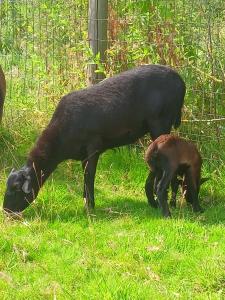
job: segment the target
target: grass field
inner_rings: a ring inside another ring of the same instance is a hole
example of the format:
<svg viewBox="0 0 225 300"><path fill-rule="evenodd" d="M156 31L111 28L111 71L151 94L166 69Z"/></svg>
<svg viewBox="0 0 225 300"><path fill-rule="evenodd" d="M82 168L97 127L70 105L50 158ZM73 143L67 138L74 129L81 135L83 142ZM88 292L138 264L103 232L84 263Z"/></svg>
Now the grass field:
<svg viewBox="0 0 225 300"><path fill-rule="evenodd" d="M143 160L143 149L138 147L108 151L101 157L96 178L96 210L89 216L83 209L82 193L83 181L80 163L68 161L59 167L43 188L36 202L25 211L23 220L17 221L8 220L0 216L1 231L0 240L0 299L201 299L225 299L225 213L224 188L225 169L205 162L202 175L210 175L211 179L201 189L201 201L205 211L202 215L196 215L182 201L178 208L172 210L173 219L169 220L162 219L160 212L149 207L146 202L143 186L148 171ZM4 193L6 178L12 164L20 167L24 162L26 153L37 136L37 132L31 130L29 123L26 128L1 131L2 141L1 179L0 194Z"/></svg>
<svg viewBox="0 0 225 300"><path fill-rule="evenodd" d="M181 135L196 141L204 159L203 176L211 179L202 186L200 196L204 214L194 214L180 196L180 205L172 211L172 218L168 220L163 219L160 212L148 206L144 192L144 185L148 170L143 160L144 150L141 145L109 151L100 156L95 185L96 209L89 215L84 211L82 198L83 180L80 163L68 161L59 166L43 187L36 201L24 213L22 220L11 220L4 218L0 210L0 300L40 299L125 300L216 299L225 300L225 129L224 120L212 121L225 115L224 80L224 0L194 1L181 0L175 1L133 0L119 1L109 1L109 11L107 63L104 67L107 77L137 65L152 63L167 64L177 68L188 86L183 113L184 121L180 129ZM7 93L3 123L0 133L0 208L2 204L7 176L13 167L20 168L25 162L27 153L48 121L61 96L69 92L86 86L86 69L88 63L99 63L99 59L93 56L89 48L87 27L88 1L84 0L30 1L0 1L0 63L6 75Z"/></svg>

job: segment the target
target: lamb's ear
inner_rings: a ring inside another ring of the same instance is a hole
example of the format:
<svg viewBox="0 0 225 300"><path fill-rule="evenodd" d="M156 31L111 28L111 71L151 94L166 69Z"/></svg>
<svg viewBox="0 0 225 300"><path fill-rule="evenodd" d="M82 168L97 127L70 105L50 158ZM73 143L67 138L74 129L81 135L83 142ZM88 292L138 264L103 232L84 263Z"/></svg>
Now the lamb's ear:
<svg viewBox="0 0 225 300"><path fill-rule="evenodd" d="M31 193L32 189L31 181L31 177L30 176L26 176L25 181L22 186L22 191L27 194Z"/></svg>
<svg viewBox="0 0 225 300"><path fill-rule="evenodd" d="M209 177L204 177L206 178L201 178L200 181L200 185L201 185L210 179Z"/></svg>

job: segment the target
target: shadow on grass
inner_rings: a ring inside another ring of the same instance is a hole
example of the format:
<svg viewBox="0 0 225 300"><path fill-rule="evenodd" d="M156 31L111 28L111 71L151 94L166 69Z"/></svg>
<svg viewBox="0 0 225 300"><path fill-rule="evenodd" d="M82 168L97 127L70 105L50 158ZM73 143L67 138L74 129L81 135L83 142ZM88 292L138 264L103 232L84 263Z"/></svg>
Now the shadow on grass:
<svg viewBox="0 0 225 300"><path fill-rule="evenodd" d="M27 210L24 215L27 220L34 220L35 218L39 218L42 220L46 220L50 222L60 221L65 222L84 222L85 219L88 222L98 220L106 220L104 221L128 217L137 217L141 219L141 220L161 218L160 212L148 206L147 202L141 201L135 200L135 199L122 196L118 196L111 200L107 200L101 203L96 202L96 206L94 210L87 212L81 204L81 201L74 203L73 199L64 207L60 206L59 210L56 205L48 207L48 203L41 202L37 203L32 207Z"/></svg>
<svg viewBox="0 0 225 300"><path fill-rule="evenodd" d="M213 197L213 202L209 205L210 204L205 204L204 209L204 214L203 212L201 219L200 217L200 222L205 225L212 225L225 224L225 205L224 196L223 196L217 195L219 196Z"/></svg>
<svg viewBox="0 0 225 300"><path fill-rule="evenodd" d="M55 202L51 203L39 201L25 213L25 218L28 220L34 220L37 218L41 220L45 220L51 222L60 221L64 222L79 223L89 222L101 220L106 221L122 218L130 217L145 222L152 219L163 219L160 210L150 207L145 200L137 200L137 198L127 197L123 195L118 195L113 198L108 198L99 193L98 194L100 201L96 201L96 208L88 213L84 208L80 199L75 202L73 196L64 199L64 204ZM190 222L197 222L203 225L208 225L225 224L225 204L220 196L218 198L214 198L214 203L203 203L204 211L203 213L199 214L194 213L189 205L179 206L175 209L170 208L172 215L172 220L182 220Z"/></svg>
<svg viewBox="0 0 225 300"><path fill-rule="evenodd" d="M80 163L66 163L54 173L54 182L51 190L58 189L58 185L66 186L68 185L72 186L72 181L80 182L80 186L76 187L80 194L75 198L71 192L65 195L59 194L59 196L50 190L44 201L42 197L31 207L24 213L25 218L29 220L40 219L49 222L59 221L66 222L81 222L93 220L110 220L127 217L125 216L137 218L140 222L153 219L163 219L160 210L152 208L148 205L143 193L136 197L132 193L132 197L117 192L112 196L110 193L111 187L116 182L119 186L121 178L119 173L115 176L119 178L110 182L108 176L117 170L124 176L125 170L129 169L133 175L133 171L136 167L141 172L137 176L144 172L144 163L137 154L138 150L132 151L133 148L123 147L116 150L107 151L102 159L100 163L99 174L103 175L102 184L106 180L110 186L105 193L102 188L99 192L96 188L96 209L88 215L83 206L82 200L83 176L81 170ZM8 175L12 167L21 167L25 161L25 156L30 146L39 134L36 129L31 130L28 124L20 130L4 128L0 127L0 145L1 151L0 168L4 177ZM192 222L198 222L203 225L225 224L225 203L223 195L214 192L214 195L207 196L207 186L205 187L206 201L203 197L203 203L204 213L200 215L193 213L191 207L186 206L171 210L173 220L179 219ZM136 188L123 186L130 192ZM132 176L129 174L125 180L128 182ZM211 184L217 184L216 178ZM112 171L110 168L113 161L113 166Z"/></svg>
<svg viewBox="0 0 225 300"><path fill-rule="evenodd" d="M217 195L210 198L208 196L207 201L201 201L201 205L203 209L203 213L194 213L190 204L186 204L179 206L175 209L171 209L171 212L174 219L182 219L191 222L197 222L203 225L214 225L225 224L225 204L224 199L221 195Z"/></svg>

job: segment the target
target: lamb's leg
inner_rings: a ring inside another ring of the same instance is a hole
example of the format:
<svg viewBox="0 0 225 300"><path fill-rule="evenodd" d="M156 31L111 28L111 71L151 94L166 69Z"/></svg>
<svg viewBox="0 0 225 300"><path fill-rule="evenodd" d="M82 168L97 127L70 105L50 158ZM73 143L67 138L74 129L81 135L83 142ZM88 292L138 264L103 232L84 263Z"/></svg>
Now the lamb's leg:
<svg viewBox="0 0 225 300"><path fill-rule="evenodd" d="M84 189L83 196L84 194L85 207L87 208L91 208L93 209L95 205L94 198L94 184L96 169L98 161L99 155L99 153L97 152L89 155L88 159L84 160L82 163L82 165L84 173Z"/></svg>
<svg viewBox="0 0 225 300"><path fill-rule="evenodd" d="M186 197L187 201L191 203L193 208L193 211L196 212L203 212L203 210L199 203L198 190L198 189L195 182L193 172L190 168L186 173L185 179L187 184L187 188Z"/></svg>
<svg viewBox="0 0 225 300"><path fill-rule="evenodd" d="M171 183L172 197L170 203L170 204L172 207L176 207L176 199L178 188L181 183L181 182L177 177L176 175L172 178Z"/></svg>
<svg viewBox="0 0 225 300"><path fill-rule="evenodd" d="M162 172L161 170L157 170L157 172L155 173L154 188L153 186L154 192L155 196L157 192L157 188L160 181L163 173Z"/></svg>
<svg viewBox="0 0 225 300"><path fill-rule="evenodd" d="M150 172L146 180L145 186L145 190L149 205L150 205L155 208L159 207L158 206L158 203L155 201L154 196L154 188L155 174L154 172Z"/></svg>
<svg viewBox="0 0 225 300"><path fill-rule="evenodd" d="M168 188L170 183L173 176L172 171L168 170L170 169L164 169L162 177L158 184L157 189L157 196L162 212L163 216L167 218L171 216L167 200L168 196Z"/></svg>

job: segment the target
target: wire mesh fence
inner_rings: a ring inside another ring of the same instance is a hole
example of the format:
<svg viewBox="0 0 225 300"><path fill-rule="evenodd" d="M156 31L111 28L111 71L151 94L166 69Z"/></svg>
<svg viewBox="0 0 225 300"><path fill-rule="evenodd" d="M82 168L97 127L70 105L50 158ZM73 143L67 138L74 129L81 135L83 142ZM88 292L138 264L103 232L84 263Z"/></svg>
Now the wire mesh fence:
<svg viewBox="0 0 225 300"><path fill-rule="evenodd" d="M1 37L0 41L1 63L5 71L7 79L7 99L5 107L6 113L6 120L19 115L25 110L31 112L35 110L44 111L52 111L56 103L63 94L72 90L72 89L79 88L85 84L85 67L87 63L88 42L87 37L87 1L69 1L65 3L62 1L55 1L54 5L49 1L22 1L1 1L0 10L1 27L0 32Z"/></svg>
<svg viewBox="0 0 225 300"><path fill-rule="evenodd" d="M53 1L47 0L0 0L0 63L5 71L7 82L7 97L5 105L5 125L9 126L26 115L32 117L34 126L39 126L38 118L41 113L48 119L61 96L73 90L86 86L87 76L86 72L88 63L94 61L98 66L108 76L141 64L155 63L166 64L176 68L185 80L187 87L182 125L179 132L200 143L208 158L220 160L221 150L225 139L225 90L224 86L225 68L225 5L223 0L196 1L184 0L120 0L108 0L108 23L106 60L103 65L98 56L94 57L90 50L88 38L88 0ZM215 142L222 146L212 150L210 145Z"/></svg>
<svg viewBox="0 0 225 300"><path fill-rule="evenodd" d="M224 51L225 40L224 29L224 3L220 1L183 1L122 1L111 1L109 7L109 58L115 69L127 69L135 64L150 63L158 63L170 65L177 69L184 79L187 85L187 92L183 117L184 121L180 129L183 135L187 135L195 141L202 142L201 147L209 148L212 142L221 143L221 139L224 139L225 128L224 111L225 106L224 71L225 62ZM216 150L207 152L207 158L218 159L221 155Z"/></svg>

